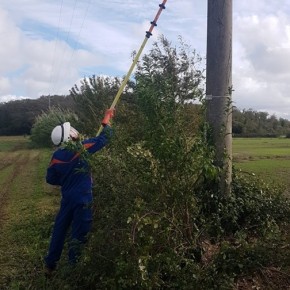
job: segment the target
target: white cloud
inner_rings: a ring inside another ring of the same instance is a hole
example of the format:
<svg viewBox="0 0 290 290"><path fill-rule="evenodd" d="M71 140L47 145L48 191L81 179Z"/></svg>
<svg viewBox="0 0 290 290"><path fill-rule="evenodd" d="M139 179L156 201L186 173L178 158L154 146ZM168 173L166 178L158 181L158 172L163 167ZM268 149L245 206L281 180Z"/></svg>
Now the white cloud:
<svg viewBox="0 0 290 290"><path fill-rule="evenodd" d="M282 7L290 6L285 0L278 4L260 0L254 1L250 11L246 4L238 3L242 6L236 11L245 11L242 13L237 13L234 22L234 46L233 75L235 91L234 96L236 104L239 108L252 108L258 110L264 110L270 112L275 112L277 116L289 116L290 96L288 92L290 91L290 85L288 81L290 78L290 36L289 29L290 21L289 14L281 10Z"/></svg>
<svg viewBox="0 0 290 290"><path fill-rule="evenodd" d="M0 102L3 103L11 101L26 99L26 97L20 96L10 95L6 95L4 96L0 96Z"/></svg>
<svg viewBox="0 0 290 290"><path fill-rule="evenodd" d="M1 95L9 93L10 96L20 94L32 98L36 98L43 94L67 94L69 89L73 86L75 81L79 78L79 67L88 65L101 63L101 60L91 52L80 49L74 50L63 41L49 40L43 39L20 29L12 20L9 13L0 8L0 31L6 44L0 46L0 57L1 61L0 74L10 76L5 78L6 82L5 91L3 81L1 81ZM22 23L18 18L17 22ZM36 12L33 8L31 12ZM7 93L7 89L12 90ZM8 89L8 82L10 85Z"/></svg>
<svg viewBox="0 0 290 290"><path fill-rule="evenodd" d="M132 61L131 56L132 50L138 50L145 35L158 9L159 0L141 1L130 0L126 1L117 0L107 1L91 0L77 1L65 0L61 1L51 0L0 0L0 33L2 41L0 48L0 101L11 96L36 98L43 94L66 94L73 85L83 77L94 74L99 75L104 74L125 75ZM233 83L234 87L233 102L240 108L252 108L256 110L267 110L282 116L288 115L290 99L289 91L290 67L290 0L269 1L263 0L254 0L250 4L246 1L234 1L233 33ZM144 53L150 49L150 44L162 33L171 41L176 42L179 35L204 57L206 50L207 0L180 0L168 2L146 47Z"/></svg>
<svg viewBox="0 0 290 290"><path fill-rule="evenodd" d="M0 6L0 33L2 41L0 48L0 59L1 61L0 72L3 76L3 74L18 68L21 64L23 57L18 48L21 47L22 41L21 35L21 31L15 26L9 18L9 16Z"/></svg>
<svg viewBox="0 0 290 290"><path fill-rule="evenodd" d="M1 94L5 94L9 93L9 91L11 88L11 84L9 78L4 77L0 77L0 94L3 95Z"/></svg>

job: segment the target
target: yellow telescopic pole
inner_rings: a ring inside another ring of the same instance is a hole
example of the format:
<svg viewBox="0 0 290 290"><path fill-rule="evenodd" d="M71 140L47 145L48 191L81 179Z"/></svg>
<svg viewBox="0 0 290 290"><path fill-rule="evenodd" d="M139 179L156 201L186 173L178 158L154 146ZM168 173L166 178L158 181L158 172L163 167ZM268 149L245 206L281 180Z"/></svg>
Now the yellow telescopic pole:
<svg viewBox="0 0 290 290"><path fill-rule="evenodd" d="M151 23L151 25L149 31L146 31L146 35L133 61L127 74L122 82L122 83L115 97L111 106L110 105L110 109L114 109L116 105L119 100L122 93L128 81L133 70L137 63L148 40L152 34L152 32L155 26L157 26L157 21L163 9L165 9L165 5L167 1L168 0L163 0L163 2L158 6L160 7L154 19ZM102 125L101 125L98 131L97 136L99 135L102 130Z"/></svg>
<svg viewBox="0 0 290 290"><path fill-rule="evenodd" d="M132 63L130 68L119 89L111 106L110 109L114 109L125 87L135 66L136 66L138 60L148 40L148 39L146 36L139 50L134 59L133 63Z"/></svg>

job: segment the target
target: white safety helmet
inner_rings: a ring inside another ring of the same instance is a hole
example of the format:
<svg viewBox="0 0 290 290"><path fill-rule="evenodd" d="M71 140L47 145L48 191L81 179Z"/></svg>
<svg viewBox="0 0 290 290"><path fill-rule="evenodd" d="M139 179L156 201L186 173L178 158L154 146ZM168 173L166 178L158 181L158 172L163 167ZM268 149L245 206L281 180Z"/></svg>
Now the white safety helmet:
<svg viewBox="0 0 290 290"><path fill-rule="evenodd" d="M62 144L61 143L69 141L71 139L77 139L79 134L79 132L74 128L70 125L70 122L66 122L64 123L59 125L54 128L51 133L51 139L54 145L58 146Z"/></svg>

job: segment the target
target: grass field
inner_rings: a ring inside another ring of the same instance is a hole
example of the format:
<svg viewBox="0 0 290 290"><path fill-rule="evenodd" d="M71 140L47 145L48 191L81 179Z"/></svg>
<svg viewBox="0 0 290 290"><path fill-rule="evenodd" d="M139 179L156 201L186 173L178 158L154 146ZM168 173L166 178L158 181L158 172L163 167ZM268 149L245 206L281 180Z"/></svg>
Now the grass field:
<svg viewBox="0 0 290 290"><path fill-rule="evenodd" d="M28 139L23 137L0 137L0 237L0 289L34 289L26 287L31 279L39 274L42 270L42 257L45 253L48 243L48 238L50 234L50 227L57 204L58 197L54 194L53 189L46 185L44 179L46 167L49 160L50 153L49 150L42 150L28 149ZM21 281L23 277L27 277L27 281L17 282L11 281Z"/></svg>
<svg viewBox="0 0 290 290"><path fill-rule="evenodd" d="M43 276L42 261L47 249L52 225L59 201L59 191L47 185L44 179L51 152L50 150L28 148L29 138L22 137L0 137L0 259L0 289L35 289L34 284L37 279L38 289L49 289ZM235 167L245 172L257 174L267 181L282 183L290 187L289 175L290 171L290 139L239 139L233 139L233 158Z"/></svg>
<svg viewBox="0 0 290 290"><path fill-rule="evenodd" d="M290 172L290 139L282 138L237 138L233 140L233 163L236 168L248 173L253 173L257 175L267 182L272 183L284 184L288 188L290 188L290 180L289 176Z"/></svg>

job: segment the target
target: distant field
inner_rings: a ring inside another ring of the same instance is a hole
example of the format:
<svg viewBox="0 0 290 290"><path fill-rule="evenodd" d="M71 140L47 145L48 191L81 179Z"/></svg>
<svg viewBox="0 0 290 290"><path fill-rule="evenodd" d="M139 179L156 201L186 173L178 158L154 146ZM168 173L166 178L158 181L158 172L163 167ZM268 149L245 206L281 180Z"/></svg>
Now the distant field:
<svg viewBox="0 0 290 290"><path fill-rule="evenodd" d="M0 152L15 151L15 149L26 147L29 140L29 137L27 136L0 136Z"/></svg>
<svg viewBox="0 0 290 290"><path fill-rule="evenodd" d="M233 161L235 167L249 173L254 173L266 181L271 182L276 182L280 184L284 184L290 188L290 139L282 138L233 138Z"/></svg>

